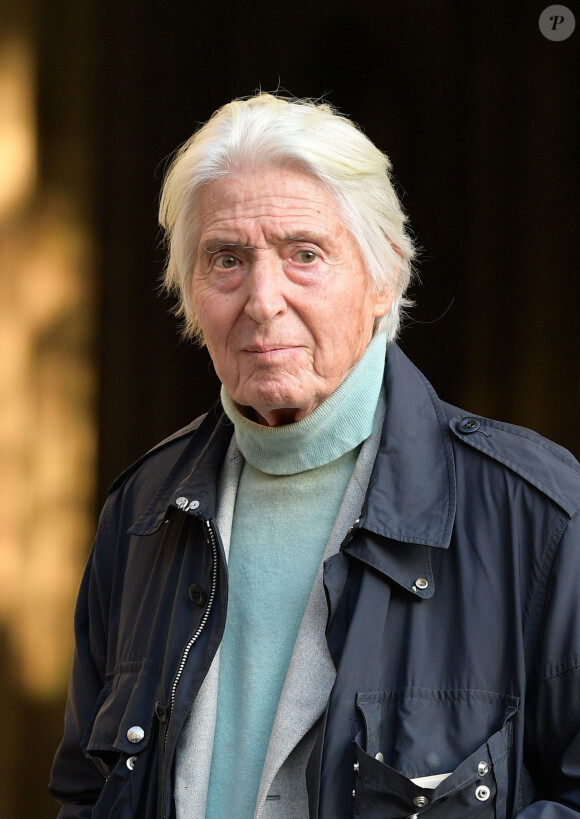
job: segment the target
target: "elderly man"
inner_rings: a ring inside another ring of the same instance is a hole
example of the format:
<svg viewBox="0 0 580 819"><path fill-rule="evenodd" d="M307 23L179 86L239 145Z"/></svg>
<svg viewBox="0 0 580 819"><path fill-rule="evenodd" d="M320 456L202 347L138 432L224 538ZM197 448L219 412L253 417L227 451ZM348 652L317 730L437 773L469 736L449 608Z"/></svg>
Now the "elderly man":
<svg viewBox="0 0 580 819"><path fill-rule="evenodd" d="M414 251L389 176L389 161L353 124L326 106L263 95L224 106L178 153L165 182L160 212L170 251L165 283L178 292L187 335L205 343L222 384L220 404L148 453L114 482L80 590L76 619L76 646L64 735L53 769L51 790L62 803L61 819L225 819L337 819L341 817L571 817L580 812L580 466L569 453L529 431L473 416L443 402L395 344Z"/></svg>

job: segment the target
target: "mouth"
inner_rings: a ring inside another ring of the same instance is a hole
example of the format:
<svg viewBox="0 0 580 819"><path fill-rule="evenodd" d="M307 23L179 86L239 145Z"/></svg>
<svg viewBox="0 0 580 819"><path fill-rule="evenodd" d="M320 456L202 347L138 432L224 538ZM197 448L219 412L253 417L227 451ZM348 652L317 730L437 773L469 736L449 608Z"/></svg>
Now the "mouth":
<svg viewBox="0 0 580 819"><path fill-rule="evenodd" d="M246 355L246 359L252 367L267 367L288 366L288 362L293 359L300 348L298 346L287 344L252 344L243 348L242 352Z"/></svg>
<svg viewBox="0 0 580 819"><path fill-rule="evenodd" d="M260 353L269 353L287 350L294 349L294 345L276 344L271 345L261 344L254 345L250 345L243 349L245 352L262 354Z"/></svg>

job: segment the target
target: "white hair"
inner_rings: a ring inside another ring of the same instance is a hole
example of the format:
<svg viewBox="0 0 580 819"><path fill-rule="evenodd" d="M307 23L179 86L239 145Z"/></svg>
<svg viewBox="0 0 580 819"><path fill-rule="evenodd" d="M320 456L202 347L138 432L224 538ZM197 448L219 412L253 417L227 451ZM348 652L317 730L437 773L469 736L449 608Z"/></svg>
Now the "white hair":
<svg viewBox="0 0 580 819"><path fill-rule="evenodd" d="M395 294L389 313L376 320L374 333L386 332L389 342L397 336L404 308L413 303L404 297L413 275L412 261L416 251L406 229L406 217L390 179L391 161L362 132L354 123L325 103L285 98L261 93L251 98L234 100L220 108L177 152L165 178L162 190L159 217L169 247L169 255L164 277L164 287L178 296L177 314L184 318L184 336L204 341L193 306L191 282L199 238L198 203L201 190L210 181L238 171L270 167L290 166L304 171L320 182L336 201L347 227L359 245L366 267L380 293L386 286Z"/></svg>

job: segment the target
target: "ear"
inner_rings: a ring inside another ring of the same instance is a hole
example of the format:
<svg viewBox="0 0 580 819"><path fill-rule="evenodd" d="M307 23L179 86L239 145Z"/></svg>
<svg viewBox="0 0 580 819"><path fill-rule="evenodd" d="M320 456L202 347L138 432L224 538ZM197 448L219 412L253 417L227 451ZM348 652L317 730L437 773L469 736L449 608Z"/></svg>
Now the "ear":
<svg viewBox="0 0 580 819"><path fill-rule="evenodd" d="M378 318L384 316L390 311L394 298L394 290L391 288L386 286L379 292L375 292L373 306L373 317Z"/></svg>
<svg viewBox="0 0 580 819"><path fill-rule="evenodd" d="M386 285L381 291L375 293L375 298L373 314L376 319L387 314L391 309L395 295L395 288ZM390 242L392 249L400 261L401 253L400 248L392 242Z"/></svg>

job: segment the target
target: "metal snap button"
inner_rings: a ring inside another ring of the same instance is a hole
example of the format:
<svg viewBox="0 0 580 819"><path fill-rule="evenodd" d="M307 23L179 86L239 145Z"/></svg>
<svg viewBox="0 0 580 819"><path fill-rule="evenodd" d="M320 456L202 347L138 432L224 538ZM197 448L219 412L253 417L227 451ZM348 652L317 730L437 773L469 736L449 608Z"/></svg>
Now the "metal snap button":
<svg viewBox="0 0 580 819"><path fill-rule="evenodd" d="M126 761L126 765L128 769L132 771L134 768L138 757L136 756L130 756Z"/></svg>
<svg viewBox="0 0 580 819"><path fill-rule="evenodd" d="M377 752L379 753L375 754L375 759L381 762L384 762L384 756L382 752Z"/></svg>
<svg viewBox="0 0 580 819"><path fill-rule="evenodd" d="M428 803L429 805L429 799L426 797L422 795L415 797L413 801L416 806L419 807L425 807Z"/></svg>
<svg viewBox="0 0 580 819"><path fill-rule="evenodd" d="M473 417L466 417L462 418L458 424L459 431L465 434L469 434L475 432L479 429L481 425L479 420Z"/></svg>
<svg viewBox="0 0 580 819"><path fill-rule="evenodd" d="M483 776L487 774L489 771L489 766L487 762L483 761L479 762L477 771L479 776Z"/></svg>
<svg viewBox="0 0 580 819"><path fill-rule="evenodd" d="M185 497L178 497L176 501L176 506L180 509L186 509L189 503L189 499Z"/></svg>
<svg viewBox="0 0 580 819"><path fill-rule="evenodd" d="M189 510L193 510L198 508L200 504L199 501L195 500L194 500L190 502L187 508Z"/></svg>
<svg viewBox="0 0 580 819"><path fill-rule="evenodd" d="M489 787L482 785L475 790L475 794L476 798L480 801L485 801L489 798L491 793Z"/></svg>
<svg viewBox="0 0 580 819"><path fill-rule="evenodd" d="M352 791L352 796L354 799L356 795L356 791L354 788Z"/></svg>
<svg viewBox="0 0 580 819"><path fill-rule="evenodd" d="M353 766L353 768L355 772L359 772L360 766L358 762L355 762Z"/></svg>
<svg viewBox="0 0 580 819"><path fill-rule="evenodd" d="M427 588L429 584L428 580L424 578L419 578L415 581L415 585L417 589L423 590Z"/></svg>
<svg viewBox="0 0 580 819"><path fill-rule="evenodd" d="M145 738L145 733L142 727L138 726L132 726L127 732L127 739L132 743L139 743Z"/></svg>

